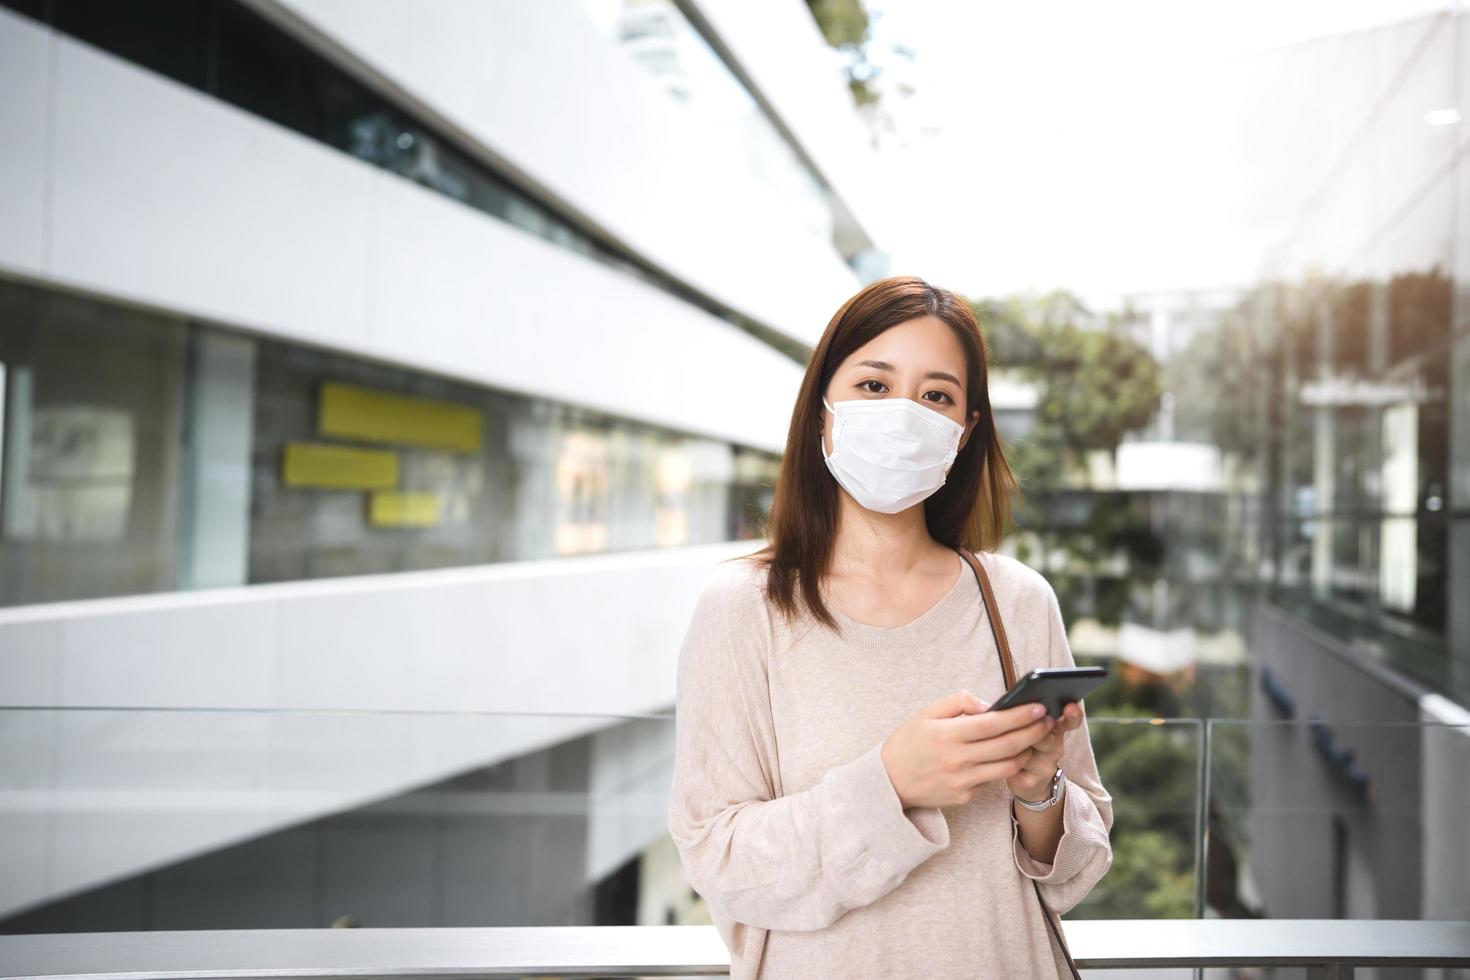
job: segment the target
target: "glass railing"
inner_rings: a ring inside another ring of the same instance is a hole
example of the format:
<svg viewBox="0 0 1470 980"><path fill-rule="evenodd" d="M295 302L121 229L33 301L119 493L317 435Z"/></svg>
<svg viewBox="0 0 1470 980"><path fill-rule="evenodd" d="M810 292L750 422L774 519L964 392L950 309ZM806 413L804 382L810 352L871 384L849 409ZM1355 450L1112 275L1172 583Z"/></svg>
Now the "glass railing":
<svg viewBox="0 0 1470 980"><path fill-rule="evenodd" d="M687 884L664 821L674 758L674 721L670 715L631 716L402 712L101 709L9 709L0 711L0 934L263 928L709 924L707 908ZM1463 808L1470 797L1470 725L1090 717L1088 718L1099 771L1113 801L1113 866L1068 919L1329 918L1468 920Z"/></svg>
<svg viewBox="0 0 1470 980"><path fill-rule="evenodd" d="M1101 782L1112 798L1113 824L1111 834L1114 856L1111 868L1081 903L1068 913L1068 919L1195 918L1201 873L1201 794L1205 764L1203 752L1203 725L1198 719L1114 718L1098 716L1087 719Z"/></svg>
<svg viewBox="0 0 1470 980"><path fill-rule="evenodd" d="M1464 839L1463 808L1470 799L1470 725L1344 722L1315 718L1298 721L1211 720L1207 725L1208 906L1237 917L1470 920L1470 890L1465 873L1470 853Z"/></svg>

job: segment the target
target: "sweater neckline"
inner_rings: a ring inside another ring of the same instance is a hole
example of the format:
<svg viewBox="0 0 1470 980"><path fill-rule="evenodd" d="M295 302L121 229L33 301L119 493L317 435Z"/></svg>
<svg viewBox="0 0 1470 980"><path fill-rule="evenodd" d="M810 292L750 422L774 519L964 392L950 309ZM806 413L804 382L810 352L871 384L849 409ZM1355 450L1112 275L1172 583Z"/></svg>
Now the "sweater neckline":
<svg viewBox="0 0 1470 980"><path fill-rule="evenodd" d="M895 627L882 627L859 622L831 604L827 607L839 623L845 640L862 649L880 651L898 644L935 640L951 624L961 610L970 606L979 594L978 584L974 583L974 573L963 556L956 552L955 557L959 566L957 576L949 591L930 607L910 622Z"/></svg>

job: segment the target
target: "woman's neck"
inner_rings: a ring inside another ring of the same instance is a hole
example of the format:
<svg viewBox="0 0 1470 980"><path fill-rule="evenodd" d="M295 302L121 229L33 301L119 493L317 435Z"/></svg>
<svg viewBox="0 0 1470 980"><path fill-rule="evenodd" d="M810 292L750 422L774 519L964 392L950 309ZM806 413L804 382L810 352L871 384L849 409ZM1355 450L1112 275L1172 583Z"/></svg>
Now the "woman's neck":
<svg viewBox="0 0 1470 980"><path fill-rule="evenodd" d="M938 553L948 550L933 539L928 530L922 502L898 514L888 515L866 510L844 494L841 499L829 575L837 577L879 580L905 576L935 561Z"/></svg>

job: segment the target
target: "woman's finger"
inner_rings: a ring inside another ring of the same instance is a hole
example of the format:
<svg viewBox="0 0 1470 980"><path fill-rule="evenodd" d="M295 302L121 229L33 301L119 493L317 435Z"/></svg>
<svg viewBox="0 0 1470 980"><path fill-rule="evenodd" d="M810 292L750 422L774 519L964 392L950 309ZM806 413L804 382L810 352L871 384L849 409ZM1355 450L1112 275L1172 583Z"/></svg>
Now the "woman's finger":
<svg viewBox="0 0 1470 980"><path fill-rule="evenodd" d="M1062 746L1060 740L1051 734L1031 747L1031 752L1022 769L1040 775L1050 776L1054 771L1062 754Z"/></svg>
<svg viewBox="0 0 1470 980"><path fill-rule="evenodd" d="M999 759L980 762L967 769L961 774L965 779L967 785L973 788L986 782L1012 778L1013 774L1008 770L1012 759Z"/></svg>
<svg viewBox="0 0 1470 980"><path fill-rule="evenodd" d="M1046 737L1038 741L1033 747L1034 756L1031 762L1035 764L1036 771L1044 771L1048 773L1054 770L1063 753L1065 744L1064 739L1065 732L1059 729L1054 729Z"/></svg>

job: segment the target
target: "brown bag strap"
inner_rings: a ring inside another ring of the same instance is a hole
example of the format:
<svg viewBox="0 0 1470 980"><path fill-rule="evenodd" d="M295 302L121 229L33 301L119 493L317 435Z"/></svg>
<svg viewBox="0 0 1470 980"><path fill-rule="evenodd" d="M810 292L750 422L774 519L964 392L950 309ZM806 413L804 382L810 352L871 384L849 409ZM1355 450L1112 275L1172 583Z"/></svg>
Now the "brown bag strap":
<svg viewBox="0 0 1470 980"><path fill-rule="evenodd" d="M983 566L975 556L965 548L958 548L959 553L969 564L976 576L987 612L987 616L1001 660L1005 684L1007 690L1014 686L1017 679L1013 660L990 580Z"/></svg>
<svg viewBox="0 0 1470 980"><path fill-rule="evenodd" d="M1012 656L989 577L980 561L967 549L961 547L956 549L964 560L969 564L977 579L1002 667L1006 689L1012 688L1016 682L1016 673ZM1054 921L1051 911L1046 905L1037 882L1031 879L1049 929L1062 951L1074 980L1081 980L1080 973L1069 951L1058 922Z"/></svg>

